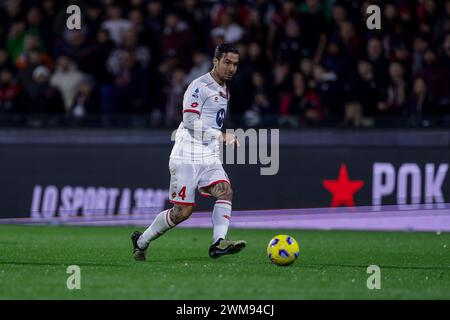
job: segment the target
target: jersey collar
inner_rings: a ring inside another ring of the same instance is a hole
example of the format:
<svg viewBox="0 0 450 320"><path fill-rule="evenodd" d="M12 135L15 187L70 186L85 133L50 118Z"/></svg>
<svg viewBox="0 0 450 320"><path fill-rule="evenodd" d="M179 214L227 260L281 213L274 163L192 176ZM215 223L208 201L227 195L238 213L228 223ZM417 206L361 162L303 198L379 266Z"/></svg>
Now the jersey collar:
<svg viewBox="0 0 450 320"><path fill-rule="evenodd" d="M227 90L227 87L225 81L223 86L222 86L214 79L211 73L211 72L212 71L208 72L208 75L212 80L213 81L221 88L225 90Z"/></svg>

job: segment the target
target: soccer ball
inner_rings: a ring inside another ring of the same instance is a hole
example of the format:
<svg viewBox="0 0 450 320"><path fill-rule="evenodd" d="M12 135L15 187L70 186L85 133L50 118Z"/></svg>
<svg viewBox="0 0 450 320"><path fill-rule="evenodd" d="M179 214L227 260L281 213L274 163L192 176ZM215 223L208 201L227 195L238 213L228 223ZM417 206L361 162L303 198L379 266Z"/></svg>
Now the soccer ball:
<svg viewBox="0 0 450 320"><path fill-rule="evenodd" d="M270 260L274 263L278 265L285 266L292 264L296 260L299 255L299 246L296 240L292 237L288 235L278 235L271 239L267 247L267 253Z"/></svg>

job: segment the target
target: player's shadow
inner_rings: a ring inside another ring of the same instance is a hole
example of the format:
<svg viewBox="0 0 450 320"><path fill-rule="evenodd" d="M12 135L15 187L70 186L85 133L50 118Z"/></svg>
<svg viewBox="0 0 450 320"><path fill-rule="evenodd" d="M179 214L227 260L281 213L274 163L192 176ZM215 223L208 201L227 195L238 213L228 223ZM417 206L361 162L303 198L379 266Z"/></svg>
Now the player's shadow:
<svg viewBox="0 0 450 320"><path fill-rule="evenodd" d="M77 265L81 267L85 266L86 267L120 267L124 268L125 267L129 267L129 264L122 264L100 263L95 263L78 261L66 262L35 262L13 261L0 261L0 264L7 265L20 265L43 266L64 266Z"/></svg>
<svg viewBox="0 0 450 320"><path fill-rule="evenodd" d="M164 260L155 260L156 263L156 261L161 262L209 262L214 260L207 256L189 256L191 257L177 258L169 258L163 261Z"/></svg>
<svg viewBox="0 0 450 320"><path fill-rule="evenodd" d="M428 266L405 266L385 265L379 265L380 268L391 269L397 269L402 270L406 269L411 270L435 270L446 271L450 270L450 267L446 267L444 266L440 267ZM369 265L353 264L331 264L324 263L320 264L303 264L302 267L304 268L308 267L311 268L322 269L327 267L350 268L362 268L366 269Z"/></svg>

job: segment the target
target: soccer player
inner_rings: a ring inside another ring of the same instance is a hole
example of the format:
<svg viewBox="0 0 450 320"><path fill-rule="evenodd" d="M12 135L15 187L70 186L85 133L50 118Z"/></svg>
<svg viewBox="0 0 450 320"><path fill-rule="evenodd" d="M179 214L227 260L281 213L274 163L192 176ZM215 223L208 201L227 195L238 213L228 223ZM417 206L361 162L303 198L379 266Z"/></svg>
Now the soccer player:
<svg viewBox="0 0 450 320"><path fill-rule="evenodd" d="M239 60L239 51L230 44L221 44L216 47L213 60L214 67L211 71L192 81L185 92L183 100L183 120L178 127L169 162L170 179L169 198L174 205L171 209L165 210L157 215L150 226L143 233L136 231L131 235L134 258L140 261L145 261L149 243L191 216L195 202L195 192L197 188L201 196L211 196L217 198L212 213L213 231L212 244L209 250L210 257L216 258L226 254L232 254L241 251L246 245L246 241L232 241L226 239L232 208L232 198L233 194L228 176L224 170L220 158L220 144L240 146L239 142L234 134L220 132L230 97L225 83L232 78L236 72Z"/></svg>

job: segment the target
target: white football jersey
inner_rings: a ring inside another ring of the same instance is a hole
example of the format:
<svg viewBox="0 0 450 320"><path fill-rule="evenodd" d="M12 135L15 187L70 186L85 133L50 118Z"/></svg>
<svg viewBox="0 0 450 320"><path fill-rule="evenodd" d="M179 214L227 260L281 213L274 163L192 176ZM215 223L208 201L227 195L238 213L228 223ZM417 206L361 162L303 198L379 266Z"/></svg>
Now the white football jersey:
<svg viewBox="0 0 450 320"><path fill-rule="evenodd" d="M229 97L229 93L226 85L222 86L216 82L209 72L192 81L185 92L183 99L183 113L191 113L202 121L196 123L201 125L195 131L190 128L186 128L185 122L181 122L177 130L175 140L175 144L172 150L170 158L178 160L191 160L195 161L213 158L220 158L219 137L228 105Z"/></svg>

